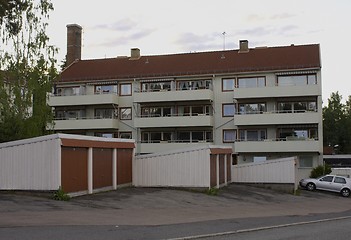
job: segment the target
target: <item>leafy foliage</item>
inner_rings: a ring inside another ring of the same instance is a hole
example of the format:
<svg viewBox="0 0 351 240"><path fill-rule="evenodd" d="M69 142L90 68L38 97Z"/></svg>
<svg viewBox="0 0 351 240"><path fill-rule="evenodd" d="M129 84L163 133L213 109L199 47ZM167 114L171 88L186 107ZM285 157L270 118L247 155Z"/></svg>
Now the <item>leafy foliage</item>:
<svg viewBox="0 0 351 240"><path fill-rule="evenodd" d="M43 135L47 133L46 128L47 124L52 121L52 113L50 108L47 104L47 93L51 91L52 86L51 82L57 75L55 55L58 51L55 47L49 45L49 38L46 34L46 29L48 25L46 21L53 6L49 0L0 0L0 34L1 38L0 51L0 142L2 142Z"/></svg>
<svg viewBox="0 0 351 240"><path fill-rule="evenodd" d="M324 175L329 174L332 172L331 167L328 165L320 165L318 166L313 169L312 170L310 176L312 178L317 178Z"/></svg>
<svg viewBox="0 0 351 240"><path fill-rule="evenodd" d="M348 99L344 105L342 102L342 96L337 92L332 94L328 100L328 106L323 108L323 142L324 146L330 146L335 147L336 153L351 153L351 95Z"/></svg>
<svg viewBox="0 0 351 240"><path fill-rule="evenodd" d="M53 199L55 200L62 201L66 201L70 200L70 196L66 194L63 190L61 186L60 186L58 190L54 193Z"/></svg>

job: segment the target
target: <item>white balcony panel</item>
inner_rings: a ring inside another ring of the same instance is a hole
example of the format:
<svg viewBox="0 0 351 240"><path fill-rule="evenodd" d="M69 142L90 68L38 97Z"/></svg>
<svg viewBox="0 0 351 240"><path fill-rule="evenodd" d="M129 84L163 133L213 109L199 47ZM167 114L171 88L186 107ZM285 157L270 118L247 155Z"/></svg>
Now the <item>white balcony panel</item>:
<svg viewBox="0 0 351 240"><path fill-rule="evenodd" d="M274 113L252 114L247 114L241 115L239 114L234 116L234 124L237 126L264 125L268 125L291 124L312 124L319 123L320 119L320 114L316 112L305 112L303 113Z"/></svg>
<svg viewBox="0 0 351 240"><path fill-rule="evenodd" d="M212 144L211 142L207 142L187 143L170 143L166 142L164 143L138 143L140 147L140 153L154 153L166 151L171 151L181 149L191 148L195 147L204 146L204 147Z"/></svg>
<svg viewBox="0 0 351 240"><path fill-rule="evenodd" d="M199 115L197 116L183 116L165 117L135 118L134 121L134 127L139 128L145 128L166 127L182 127L209 126L213 126L213 116L205 115L201 116Z"/></svg>
<svg viewBox="0 0 351 240"><path fill-rule="evenodd" d="M319 152L320 150L319 141L315 140L307 140L285 141L274 141L267 140L263 141L251 141L235 142L235 151L239 153L255 153L276 152Z"/></svg>
<svg viewBox="0 0 351 240"><path fill-rule="evenodd" d="M50 95L48 104L53 107L62 106L86 105L108 104L114 104L118 105L118 96L115 94L96 94L94 95L85 95L63 96L51 96Z"/></svg>
<svg viewBox="0 0 351 240"><path fill-rule="evenodd" d="M164 102L171 101L169 102L182 101L188 101L209 100L213 100L213 91L209 89L200 89L198 90L194 90L174 91L170 91L148 92L135 92L134 95L134 102Z"/></svg>
<svg viewBox="0 0 351 240"><path fill-rule="evenodd" d="M278 86L258 88L235 88L234 91L234 99L259 98L284 97L309 96L320 96L321 94L321 87L318 85L306 85L304 86Z"/></svg>
<svg viewBox="0 0 351 240"><path fill-rule="evenodd" d="M67 120L55 120L54 130L71 130L90 129L118 129L118 120L116 119L71 119Z"/></svg>

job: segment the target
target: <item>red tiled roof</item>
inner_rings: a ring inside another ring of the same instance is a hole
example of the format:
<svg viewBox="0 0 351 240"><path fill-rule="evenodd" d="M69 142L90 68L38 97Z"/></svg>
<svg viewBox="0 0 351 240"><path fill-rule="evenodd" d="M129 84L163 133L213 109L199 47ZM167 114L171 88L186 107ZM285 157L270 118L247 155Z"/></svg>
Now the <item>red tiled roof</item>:
<svg viewBox="0 0 351 240"><path fill-rule="evenodd" d="M206 74L235 73L283 70L289 70L309 68L321 68L320 57L319 44L312 45L296 45L280 47L254 48L250 49L248 53L241 53L237 50L206 52L190 53L166 55L142 56L136 60L131 60L127 57L123 58L93 59L95 60L80 60L74 63L61 73L58 81L63 82L98 80L136 78L161 77Z"/></svg>

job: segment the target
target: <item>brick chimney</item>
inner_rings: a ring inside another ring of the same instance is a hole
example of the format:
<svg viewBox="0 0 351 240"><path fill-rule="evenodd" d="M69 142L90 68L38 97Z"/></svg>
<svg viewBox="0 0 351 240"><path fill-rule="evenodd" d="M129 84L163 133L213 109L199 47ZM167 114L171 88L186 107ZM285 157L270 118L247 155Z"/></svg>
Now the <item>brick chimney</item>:
<svg viewBox="0 0 351 240"><path fill-rule="evenodd" d="M248 41L249 40L240 40L239 43L240 48L239 49L239 53L245 53L249 52Z"/></svg>
<svg viewBox="0 0 351 240"><path fill-rule="evenodd" d="M82 35L82 28L80 25L76 24L69 24L65 27L67 27L67 49L66 62L66 66L68 66L76 60L79 59L80 61L81 57Z"/></svg>

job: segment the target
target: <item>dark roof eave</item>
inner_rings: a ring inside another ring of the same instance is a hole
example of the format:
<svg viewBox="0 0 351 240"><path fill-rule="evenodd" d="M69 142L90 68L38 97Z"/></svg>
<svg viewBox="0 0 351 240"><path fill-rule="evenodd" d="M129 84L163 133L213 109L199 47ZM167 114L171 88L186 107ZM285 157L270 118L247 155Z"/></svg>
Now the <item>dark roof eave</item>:
<svg viewBox="0 0 351 240"><path fill-rule="evenodd" d="M322 67L319 65L312 64L308 65L282 66L269 67L249 68L242 68L222 70L200 71L183 72L165 73L141 74L132 75L124 74L126 75L107 76L87 77L63 78L61 74L57 79L57 82L75 82L96 81L102 80L121 79L135 79L146 78L171 77L188 76L201 75L206 76L204 75L223 74L230 74L230 73L234 74L238 73L242 74L245 73L275 71L288 70L315 69L319 69Z"/></svg>

